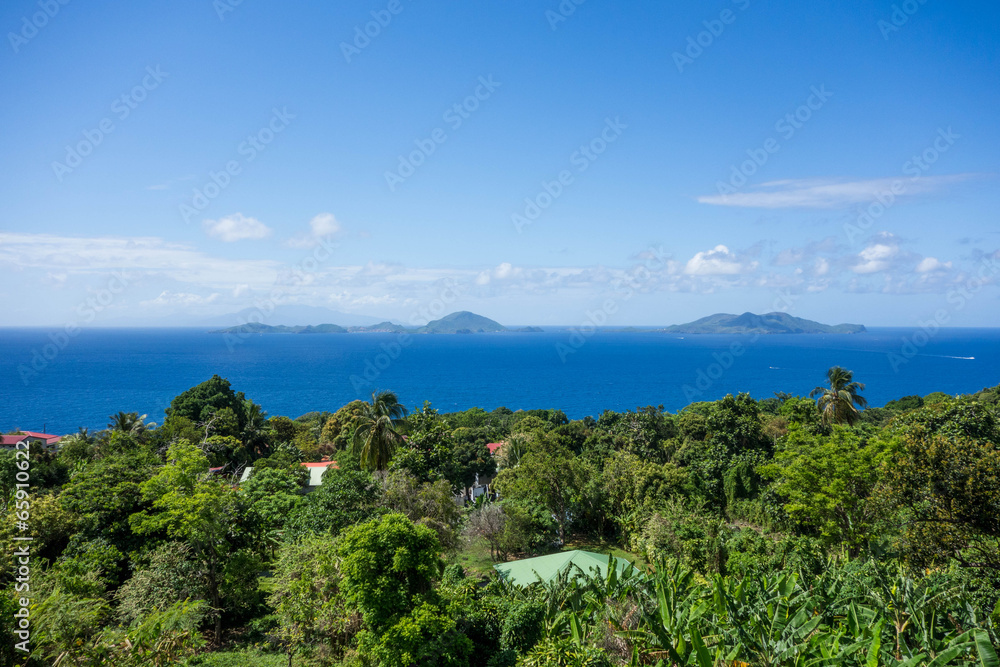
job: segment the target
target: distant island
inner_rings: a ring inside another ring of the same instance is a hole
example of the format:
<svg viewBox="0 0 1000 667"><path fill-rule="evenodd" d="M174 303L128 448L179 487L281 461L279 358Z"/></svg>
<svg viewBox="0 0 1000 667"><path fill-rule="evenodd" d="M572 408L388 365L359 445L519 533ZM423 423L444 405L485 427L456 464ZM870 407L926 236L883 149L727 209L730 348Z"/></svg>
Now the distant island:
<svg viewBox="0 0 1000 667"><path fill-rule="evenodd" d="M783 312L772 312L761 315L747 312L740 315L722 313L711 315L689 323L669 326L664 330L669 333L696 334L822 334L852 334L865 332L866 328L859 324L848 324L828 325L805 319L792 316Z"/></svg>
<svg viewBox="0 0 1000 667"><path fill-rule="evenodd" d="M401 325L386 321L374 325L344 327L334 324L304 325L295 326L279 325L271 325L251 322L213 331L209 333L236 334L321 334L344 333L406 333L429 334L461 334L511 332L518 333L526 332L531 333L543 331L537 327L525 327L517 329L510 329L489 318L467 311L459 311L430 322L425 326L409 329Z"/></svg>
<svg viewBox="0 0 1000 667"><path fill-rule="evenodd" d="M487 317L467 311L459 311L429 322L425 325L411 328L389 321L380 322L376 324L344 326L330 323L306 325L270 325L257 322L252 322L210 331L210 333L231 334L335 334L358 333L455 334L497 333L538 333L544 331L540 327L532 326L509 328ZM849 334L866 332L866 328L859 324L828 325L778 312L767 313L762 315L747 312L740 315L719 313L685 324L674 325L658 330L669 333L688 334L785 334L804 333ZM623 327L616 332L649 331L650 328Z"/></svg>
<svg viewBox="0 0 1000 667"><path fill-rule="evenodd" d="M507 331L507 328L493 320L467 311L460 311L448 315L440 319L429 322L427 325L416 330L417 333L453 334L460 333L493 333Z"/></svg>

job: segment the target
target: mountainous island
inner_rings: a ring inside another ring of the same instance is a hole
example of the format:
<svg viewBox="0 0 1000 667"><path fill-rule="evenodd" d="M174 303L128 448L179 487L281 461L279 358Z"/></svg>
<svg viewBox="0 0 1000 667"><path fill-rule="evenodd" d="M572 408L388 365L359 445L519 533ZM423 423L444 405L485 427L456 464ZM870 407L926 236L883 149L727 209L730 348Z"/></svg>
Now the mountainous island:
<svg viewBox="0 0 1000 667"><path fill-rule="evenodd" d="M828 325L805 319L792 316L783 312L771 312L760 315L747 312L740 315L721 313L711 315L689 323L669 326L664 331L670 333L693 334L826 334L852 334L865 332L866 328L859 324L848 324Z"/></svg>
<svg viewBox="0 0 1000 667"><path fill-rule="evenodd" d="M319 334L342 333L375 333L461 334L476 333L521 332L540 332L538 327L526 327L518 329L510 329L489 318L467 311L459 311L430 322L424 326L412 329L387 321L372 325L343 327L335 324L305 325L294 326L282 325L269 325L261 323L247 323L213 331L210 333L237 334L255 333L262 334Z"/></svg>
<svg viewBox="0 0 1000 667"><path fill-rule="evenodd" d="M430 322L425 326L417 329L417 333L445 333L449 334L464 333L491 333L507 331L507 328L493 320L467 311L460 311L448 315L440 319Z"/></svg>

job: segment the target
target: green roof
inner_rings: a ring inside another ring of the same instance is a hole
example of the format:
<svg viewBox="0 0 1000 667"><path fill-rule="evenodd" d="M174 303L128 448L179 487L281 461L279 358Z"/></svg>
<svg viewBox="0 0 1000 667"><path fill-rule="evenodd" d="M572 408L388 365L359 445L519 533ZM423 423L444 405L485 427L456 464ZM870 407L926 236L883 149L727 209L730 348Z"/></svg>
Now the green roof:
<svg viewBox="0 0 1000 667"><path fill-rule="evenodd" d="M602 577L607 575L609 556L602 554L579 550L573 550L532 558L494 565L500 577L520 586L525 586L537 582L539 577L544 582L551 581L567 569L573 569L577 577L582 573L590 576L596 568ZM616 567L619 572L635 569L633 565L625 558L615 557Z"/></svg>

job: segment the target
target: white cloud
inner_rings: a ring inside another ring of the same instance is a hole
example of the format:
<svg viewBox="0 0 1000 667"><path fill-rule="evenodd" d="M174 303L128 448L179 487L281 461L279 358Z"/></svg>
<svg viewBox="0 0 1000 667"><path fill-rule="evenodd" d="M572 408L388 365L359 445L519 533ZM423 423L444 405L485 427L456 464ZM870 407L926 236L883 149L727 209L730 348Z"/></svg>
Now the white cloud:
<svg viewBox="0 0 1000 667"><path fill-rule="evenodd" d="M272 230L255 218L243 216L240 212L217 220L204 220L203 226L208 236L227 242L232 242L247 239L263 239L270 235Z"/></svg>
<svg viewBox="0 0 1000 667"><path fill-rule="evenodd" d="M878 196L898 198L937 191L949 184L970 179L976 174L959 174L944 176L926 176L916 179L898 177L850 181L841 179L791 179L770 182L748 188L744 192L697 197L697 202L714 205L773 209L786 208L812 208L831 209L875 202Z"/></svg>
<svg viewBox="0 0 1000 667"><path fill-rule="evenodd" d="M686 264L684 273L690 275L737 275L753 271L758 265L757 261L745 262L729 250L727 246L719 244L713 250L696 253Z"/></svg>
<svg viewBox="0 0 1000 667"><path fill-rule="evenodd" d="M935 271L939 271L951 269L953 263L949 262L942 262L934 257L928 256L921 260L915 269L919 273L926 273Z"/></svg>
<svg viewBox="0 0 1000 667"><path fill-rule="evenodd" d="M108 274L113 271L127 272L131 275L140 274L197 284L211 288L231 289L240 283L263 288L273 285L277 276L278 263L270 260L250 260L232 259L210 256L188 245L171 243L155 237L68 237L46 234L0 233L0 263L19 269L36 269L76 275Z"/></svg>
<svg viewBox="0 0 1000 667"><path fill-rule="evenodd" d="M858 255L860 261L852 267L854 273L865 274L879 272L887 270L891 264L891 260L898 254L899 250L898 246L881 243L875 243L862 250Z"/></svg>
<svg viewBox="0 0 1000 667"><path fill-rule="evenodd" d="M294 236L286 241L287 246L295 248L311 248L317 245L321 239L338 234L341 230L341 226L332 214L328 213L320 213L312 218L309 222L309 231L305 233Z"/></svg>
<svg viewBox="0 0 1000 667"><path fill-rule="evenodd" d="M217 293L213 293L207 296L190 293L177 293L164 290L157 298L140 302L140 306L173 306L177 305L186 306L204 305L213 303L221 296Z"/></svg>

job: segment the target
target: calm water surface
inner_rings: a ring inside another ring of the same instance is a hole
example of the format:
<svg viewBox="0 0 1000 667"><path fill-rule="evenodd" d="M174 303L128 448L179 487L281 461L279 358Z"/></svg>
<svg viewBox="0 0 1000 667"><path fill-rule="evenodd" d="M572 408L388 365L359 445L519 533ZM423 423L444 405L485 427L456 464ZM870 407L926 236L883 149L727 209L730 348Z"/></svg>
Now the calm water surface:
<svg viewBox="0 0 1000 667"><path fill-rule="evenodd" d="M70 340L43 368L41 356L50 340L48 330L0 328L0 429L42 430L62 434L80 427L104 428L110 415L120 410L143 412L158 423L174 395L218 373L273 415L297 416L312 410L333 410L376 389L393 389L410 408L428 400L441 411L481 408L560 408L573 418L661 403L672 412L695 400L711 400L743 390L760 399L779 391L804 394L823 381L828 367L838 364L854 370L872 406L907 394L967 393L1000 383L1000 329L943 329L928 340L911 329L881 329L858 335L691 336L646 332L597 332L576 348L567 331L526 334L428 335L404 338L391 334L258 335L229 346L225 336L188 329L152 329L86 330Z"/></svg>

